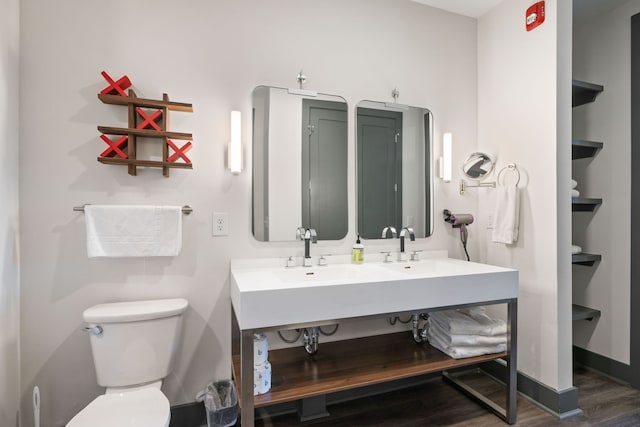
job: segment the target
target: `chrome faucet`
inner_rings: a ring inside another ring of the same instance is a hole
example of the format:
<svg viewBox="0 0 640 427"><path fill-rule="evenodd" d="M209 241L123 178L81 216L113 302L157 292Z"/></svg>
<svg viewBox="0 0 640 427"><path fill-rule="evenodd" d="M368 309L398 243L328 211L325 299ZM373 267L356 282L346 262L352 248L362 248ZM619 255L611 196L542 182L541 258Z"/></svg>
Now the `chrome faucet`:
<svg viewBox="0 0 640 427"><path fill-rule="evenodd" d="M315 229L305 229L304 227L300 227L296 229L297 238L304 241L305 251L303 261L303 266L308 267L312 266L310 252L310 243L317 243L317 234Z"/></svg>
<svg viewBox="0 0 640 427"><path fill-rule="evenodd" d="M394 226L387 226L383 228L382 232L382 236L380 236L384 239L389 237L388 236L389 232L391 232L391 238L396 238L397 236L397 232Z"/></svg>
<svg viewBox="0 0 640 427"><path fill-rule="evenodd" d="M402 261L406 261L405 244L405 237L408 235L411 241L415 241L415 234L413 229L409 227L404 227L400 232L400 247L399 260Z"/></svg>

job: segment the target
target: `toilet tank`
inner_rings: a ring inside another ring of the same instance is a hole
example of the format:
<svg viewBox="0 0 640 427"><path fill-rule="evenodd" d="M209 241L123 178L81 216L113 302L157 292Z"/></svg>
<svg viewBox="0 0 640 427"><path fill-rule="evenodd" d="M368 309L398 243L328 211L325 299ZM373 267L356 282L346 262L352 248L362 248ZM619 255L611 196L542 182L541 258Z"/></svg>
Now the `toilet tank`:
<svg viewBox="0 0 640 427"><path fill-rule="evenodd" d="M83 318L89 328L93 328L90 338L98 385L105 387L125 387L143 384L163 379L172 371L174 359L181 331L182 316L188 305L187 300L181 298L173 299L121 302L96 305L84 311Z"/></svg>

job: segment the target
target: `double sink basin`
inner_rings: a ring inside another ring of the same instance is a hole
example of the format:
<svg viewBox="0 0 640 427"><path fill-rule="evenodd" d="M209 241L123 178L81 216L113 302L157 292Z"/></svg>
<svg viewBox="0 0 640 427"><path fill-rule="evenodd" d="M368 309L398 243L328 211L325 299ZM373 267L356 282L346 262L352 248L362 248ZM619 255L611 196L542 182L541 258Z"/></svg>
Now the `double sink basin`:
<svg viewBox="0 0 640 427"><path fill-rule="evenodd" d="M304 267L300 266L288 268L283 266L281 261L270 262L266 260L232 260L230 279L232 304L241 330L277 328L375 315L400 313L442 307L500 301L518 297L518 270L442 257L436 257L417 261L393 262L368 262L361 264L330 263L325 266Z"/></svg>

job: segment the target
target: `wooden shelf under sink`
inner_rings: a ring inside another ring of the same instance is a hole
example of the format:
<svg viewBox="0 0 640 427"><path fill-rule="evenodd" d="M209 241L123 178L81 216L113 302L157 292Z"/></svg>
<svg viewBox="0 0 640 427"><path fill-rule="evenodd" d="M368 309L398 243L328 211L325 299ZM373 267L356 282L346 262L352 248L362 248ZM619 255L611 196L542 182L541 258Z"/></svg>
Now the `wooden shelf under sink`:
<svg viewBox="0 0 640 427"><path fill-rule="evenodd" d="M310 357L301 346L269 351L268 358L272 368L272 387L271 392L253 397L255 407L267 406L385 382L404 378L462 367L506 357L508 353L500 353L462 359L453 359L427 344L415 344L410 332L395 333L340 341L321 343L318 354ZM233 354L233 374L239 389L240 355Z"/></svg>

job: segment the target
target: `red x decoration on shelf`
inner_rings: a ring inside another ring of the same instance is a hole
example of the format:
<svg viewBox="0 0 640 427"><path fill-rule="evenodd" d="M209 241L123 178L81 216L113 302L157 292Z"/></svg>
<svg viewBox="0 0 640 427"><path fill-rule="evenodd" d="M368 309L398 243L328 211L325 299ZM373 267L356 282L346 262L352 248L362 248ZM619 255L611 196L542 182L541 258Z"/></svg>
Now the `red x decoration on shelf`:
<svg viewBox="0 0 640 427"><path fill-rule="evenodd" d="M167 139L167 144L174 150L174 154L168 157L167 162L173 162L180 157L188 164L192 163L190 159L184 154L189 151L192 147L191 140L179 148L174 144L171 140Z"/></svg>
<svg viewBox="0 0 640 427"><path fill-rule="evenodd" d="M99 137L110 146L105 151L100 154L100 157L114 157L117 153L121 158L126 159L127 155L121 149L128 141L128 136L121 136L117 141L113 141L103 134Z"/></svg>
<svg viewBox="0 0 640 427"><path fill-rule="evenodd" d="M100 92L102 94L118 94L122 96L127 96L125 90L130 87L132 83L126 75L115 81L104 71L102 71L101 74L109 84L109 85Z"/></svg>
<svg viewBox="0 0 640 427"><path fill-rule="evenodd" d="M150 117L145 111L138 107L136 110L137 112L144 121L137 125L137 129L143 129L151 127L158 131L162 130L158 123L160 121L162 114L162 110L156 110Z"/></svg>

